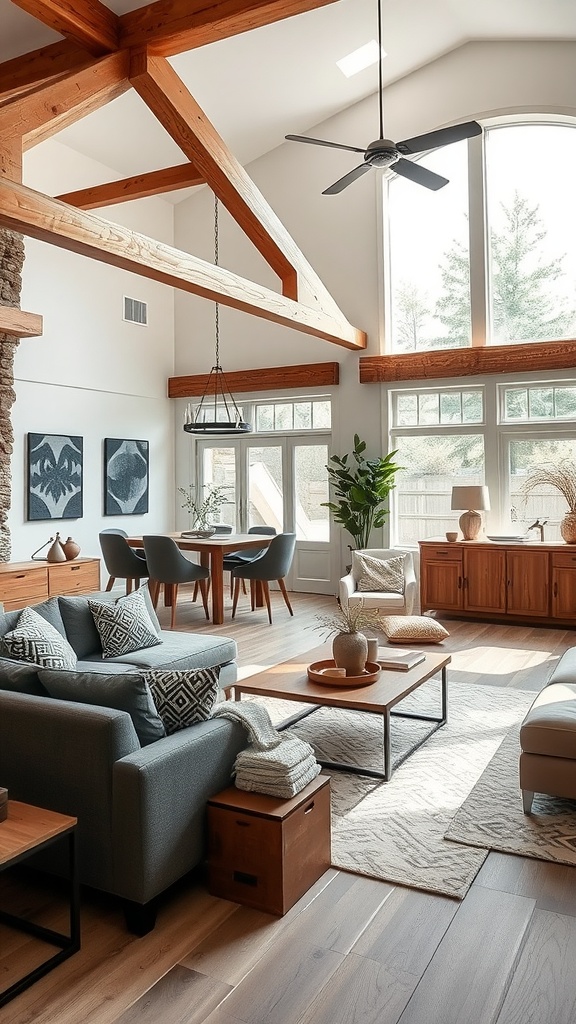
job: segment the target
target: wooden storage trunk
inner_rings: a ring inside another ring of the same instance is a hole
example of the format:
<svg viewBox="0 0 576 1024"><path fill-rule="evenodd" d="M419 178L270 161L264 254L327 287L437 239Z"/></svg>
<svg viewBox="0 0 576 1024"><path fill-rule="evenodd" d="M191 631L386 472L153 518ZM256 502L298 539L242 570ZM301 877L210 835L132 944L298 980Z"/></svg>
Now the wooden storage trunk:
<svg viewBox="0 0 576 1024"><path fill-rule="evenodd" d="M214 895L280 916L286 913L310 887L330 867L330 777L320 775L292 799L283 801L275 797L244 791L231 787L217 795L208 802L208 825L209 837L208 870L209 892Z"/></svg>

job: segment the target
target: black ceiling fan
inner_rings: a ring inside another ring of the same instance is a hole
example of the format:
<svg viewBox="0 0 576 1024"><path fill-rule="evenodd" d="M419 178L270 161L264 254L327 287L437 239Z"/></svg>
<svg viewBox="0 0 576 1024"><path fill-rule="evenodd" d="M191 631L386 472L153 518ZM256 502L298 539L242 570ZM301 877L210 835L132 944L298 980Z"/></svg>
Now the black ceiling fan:
<svg viewBox="0 0 576 1024"><path fill-rule="evenodd" d="M448 180L417 163L404 159L404 155L415 154L450 144L481 134L482 128L477 122L471 121L436 130L396 143L383 137L382 26L381 1L378 0L378 41L380 57L379 64L379 119L380 137L368 145L365 149L293 134L285 136L286 140L318 145L363 154L364 161L323 191L324 195L337 194L373 167L389 168L398 174L430 189L437 190L447 184Z"/></svg>

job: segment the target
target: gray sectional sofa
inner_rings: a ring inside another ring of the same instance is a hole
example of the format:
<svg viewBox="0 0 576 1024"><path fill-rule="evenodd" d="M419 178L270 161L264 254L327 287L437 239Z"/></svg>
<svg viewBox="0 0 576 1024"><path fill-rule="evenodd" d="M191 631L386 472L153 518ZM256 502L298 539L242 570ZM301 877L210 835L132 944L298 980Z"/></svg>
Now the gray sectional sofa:
<svg viewBox="0 0 576 1024"><path fill-rule="evenodd" d="M0 785L8 787L9 797L78 817L80 882L123 899L129 929L142 935L154 925L157 896L203 860L205 846L205 810L207 800L230 783L235 756L249 742L244 728L224 718L208 719L142 746L128 710L52 698L42 684L37 666L3 657L0 639ZM229 686L236 678L236 642L223 636L162 630L148 597L147 606L162 643L121 657L103 660L100 644L87 599L114 601L113 594L53 598L33 608L65 636L76 652L78 673L121 673L117 681L146 668L196 669L220 666L220 687ZM15 626L20 612L0 613L0 638ZM59 871L53 852L47 851L40 867Z"/></svg>

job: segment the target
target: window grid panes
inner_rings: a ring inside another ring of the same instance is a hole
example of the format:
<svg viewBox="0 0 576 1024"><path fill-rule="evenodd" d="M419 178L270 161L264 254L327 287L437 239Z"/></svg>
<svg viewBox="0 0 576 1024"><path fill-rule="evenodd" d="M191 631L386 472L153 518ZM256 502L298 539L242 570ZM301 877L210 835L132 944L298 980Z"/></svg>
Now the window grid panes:
<svg viewBox="0 0 576 1024"><path fill-rule="evenodd" d="M279 431L283 432L309 430L329 429L331 425L331 403L329 399L309 399L305 400L290 400L279 402L257 403L255 407L255 430L260 433Z"/></svg>
<svg viewBox="0 0 576 1024"><path fill-rule="evenodd" d="M395 394L393 422L396 427L421 426L443 424L475 424L483 422L484 415L482 390L478 388L473 390L458 390L454 389L436 392L406 393Z"/></svg>
<svg viewBox="0 0 576 1024"><path fill-rule="evenodd" d="M509 388L503 388L503 419L507 422L524 422L553 419L557 420L576 419L576 387L566 386L541 385Z"/></svg>

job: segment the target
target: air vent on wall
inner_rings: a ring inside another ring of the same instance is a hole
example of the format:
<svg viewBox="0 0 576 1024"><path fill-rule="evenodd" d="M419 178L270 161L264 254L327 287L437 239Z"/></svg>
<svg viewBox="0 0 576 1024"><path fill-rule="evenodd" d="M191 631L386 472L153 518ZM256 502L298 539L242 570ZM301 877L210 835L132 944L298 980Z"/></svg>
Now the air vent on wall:
<svg viewBox="0 0 576 1024"><path fill-rule="evenodd" d="M140 325L147 326L147 303L130 297L124 296L124 311L123 320L131 322Z"/></svg>

